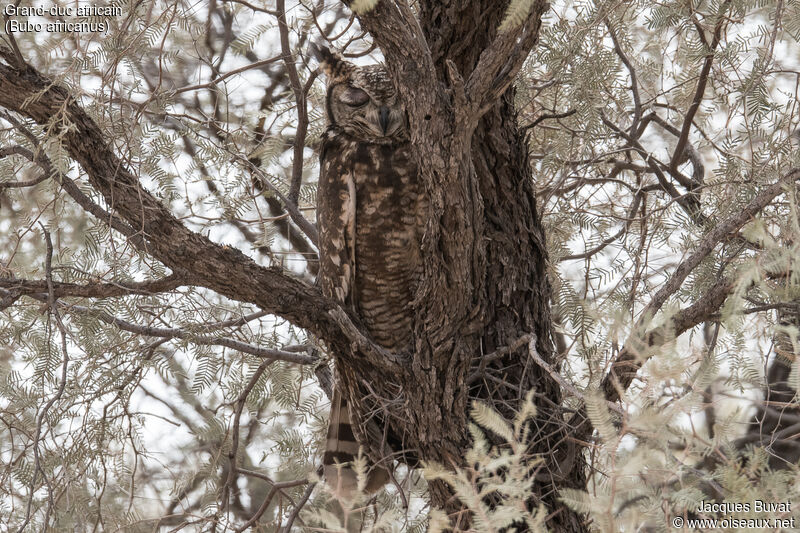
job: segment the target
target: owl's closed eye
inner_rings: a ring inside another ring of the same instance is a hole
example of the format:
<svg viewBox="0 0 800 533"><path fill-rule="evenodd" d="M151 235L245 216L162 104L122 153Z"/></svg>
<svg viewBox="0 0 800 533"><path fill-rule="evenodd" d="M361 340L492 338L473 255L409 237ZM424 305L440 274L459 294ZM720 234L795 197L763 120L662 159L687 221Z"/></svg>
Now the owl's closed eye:
<svg viewBox="0 0 800 533"><path fill-rule="evenodd" d="M340 100L347 105L354 107L360 107L369 102L370 98L366 92L360 89L353 87L349 87L339 95Z"/></svg>

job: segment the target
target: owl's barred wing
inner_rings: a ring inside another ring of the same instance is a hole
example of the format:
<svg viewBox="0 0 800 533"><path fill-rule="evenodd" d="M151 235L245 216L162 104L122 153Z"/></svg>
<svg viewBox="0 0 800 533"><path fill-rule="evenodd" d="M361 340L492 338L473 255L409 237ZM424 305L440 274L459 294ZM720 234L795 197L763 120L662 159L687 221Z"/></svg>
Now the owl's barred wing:
<svg viewBox="0 0 800 533"><path fill-rule="evenodd" d="M325 147L321 156L321 169L317 197L317 214L320 239L319 243L321 263L319 277L323 293L343 304L352 303L352 290L355 277L355 214L356 202L355 185L352 169L343 166L341 157L325 157L331 153L331 147Z"/></svg>

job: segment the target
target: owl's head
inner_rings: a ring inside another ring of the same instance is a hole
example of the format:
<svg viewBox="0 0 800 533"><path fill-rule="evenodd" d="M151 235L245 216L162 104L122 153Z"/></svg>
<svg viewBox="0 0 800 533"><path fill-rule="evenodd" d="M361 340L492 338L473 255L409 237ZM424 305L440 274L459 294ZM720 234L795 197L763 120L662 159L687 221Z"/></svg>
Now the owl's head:
<svg viewBox="0 0 800 533"><path fill-rule="evenodd" d="M345 132L362 141L374 143L389 144L406 140L407 132L405 112L401 105L388 71L380 64L365 66L358 66L343 59L341 55L323 47L316 47L315 52L327 79L327 95L326 110L329 124L339 128Z"/></svg>

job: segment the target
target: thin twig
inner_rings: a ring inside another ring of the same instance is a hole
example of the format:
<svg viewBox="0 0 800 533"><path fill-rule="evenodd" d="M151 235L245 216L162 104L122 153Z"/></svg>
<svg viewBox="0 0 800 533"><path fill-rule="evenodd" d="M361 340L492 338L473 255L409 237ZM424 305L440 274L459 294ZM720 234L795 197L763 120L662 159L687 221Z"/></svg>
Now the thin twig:
<svg viewBox="0 0 800 533"><path fill-rule="evenodd" d="M265 360L258 366L236 401L235 415L231 429L232 439L231 447L228 453L229 465L228 472L228 476L223 486L221 498L221 510L225 511L228 506L230 498L230 493L235 484L235 478L238 470L237 463L237 459L240 436L239 434L240 418L248 397L263 374L271 363L269 360Z"/></svg>
<svg viewBox="0 0 800 533"><path fill-rule="evenodd" d="M305 504L308 500L313 490L317 483L310 483L307 487L302 497L295 507L292 511L287 520L286 525L281 528L280 533L290 533L291 528L299 513Z"/></svg>
<svg viewBox="0 0 800 533"><path fill-rule="evenodd" d="M509 345L501 347L489 354L481 356L478 369L467 378L467 384L471 384L480 379L483 375L487 366L489 363L498 359L509 353L514 352L529 342L531 335L527 334L522 336Z"/></svg>
<svg viewBox="0 0 800 533"><path fill-rule="evenodd" d="M632 136L637 131L642 114L642 107L640 97L636 72L630 60L624 52L620 44L615 31L608 18L604 16L604 22L610 34L615 51L627 69L631 79L631 90L634 102L634 115L629 131Z"/></svg>
<svg viewBox="0 0 800 533"><path fill-rule="evenodd" d="M573 109L562 113L544 114L540 115L529 124L519 129L523 132L533 128L543 121L545 120L566 118L567 117L574 115L577 111Z"/></svg>
<svg viewBox="0 0 800 533"><path fill-rule="evenodd" d="M562 376L545 361L541 357L538 353L536 346L537 336L532 334L528 343L528 351L531 358L550 375L552 379L558 383L561 387L575 397L585 403L585 395L576 389L575 386L566 381ZM624 416L625 412L617 404L606 401L607 407L619 414Z"/></svg>
<svg viewBox="0 0 800 533"><path fill-rule="evenodd" d="M22 295L35 294L52 291L57 298L68 296L92 298L100 298L117 297L131 295L150 295L162 292L168 292L185 284L179 276L173 274L162 279L139 282L112 282L77 284L73 283L51 282L47 280L28 280L12 278L8 279L0 278L0 287L18 292Z"/></svg>
<svg viewBox="0 0 800 533"><path fill-rule="evenodd" d="M727 19L724 15L732 0L725 0L720 6L717 16L718 18L707 56L700 73L694 97L684 118L683 126L674 152L670 162L670 168L676 169L678 165L686 145L694 117L698 110L702 101L713 61L716 49L721 39L722 30Z"/></svg>
<svg viewBox="0 0 800 533"><path fill-rule="evenodd" d="M284 489L298 486L309 483L307 479L300 479L302 480L297 480L274 483L272 485L269 492L255 514L244 524L236 530L239 533L244 531L256 523L266 510L275 494ZM294 509L298 509L297 505Z"/></svg>
<svg viewBox="0 0 800 533"><path fill-rule="evenodd" d="M29 488L29 497L26 509L26 517L17 533L22 533L31 519L31 511L37 474L40 473L48 486L48 494L49 504L47 512L48 516L54 504L52 497L52 488L41 464L41 459L39 451L39 444L42 434L44 420L53 404L61 398L64 392L67 380L67 373L69 361L69 355L66 343L66 329L57 308L52 279L52 262L53 246L49 232L42 226L46 244L45 271L49 288L47 298L49 312L53 317L61 335L62 369L60 382L56 392L38 413L36 424L35 438L33 443L34 461L34 471Z"/></svg>
<svg viewBox="0 0 800 533"><path fill-rule="evenodd" d="M276 7L281 51L295 101L297 116L296 132L293 147L293 157L291 181L287 199L290 203L296 206L298 202L303 172L303 159L308 121L306 98L306 93L302 87L292 53L289 38L289 30L286 15L285 0L277 0Z"/></svg>
<svg viewBox="0 0 800 533"><path fill-rule="evenodd" d="M243 72L269 65L284 58L282 55L263 60L254 62L239 68L235 69L217 77L214 79L204 83L178 88L172 93L175 95L190 91L213 87L220 82L230 77Z"/></svg>

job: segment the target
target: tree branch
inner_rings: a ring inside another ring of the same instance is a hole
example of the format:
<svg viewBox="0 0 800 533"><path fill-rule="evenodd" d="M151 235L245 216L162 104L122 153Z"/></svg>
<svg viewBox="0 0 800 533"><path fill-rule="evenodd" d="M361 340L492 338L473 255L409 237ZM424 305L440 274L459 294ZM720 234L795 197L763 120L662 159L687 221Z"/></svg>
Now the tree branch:
<svg viewBox="0 0 800 533"><path fill-rule="evenodd" d="M115 215L108 212L94 202L80 190L78 186L68 177L56 171L52 163L40 147L38 138L23 124L7 113L2 113L0 115L11 123L38 149L35 154L29 150L19 151L18 154L24 156L44 170L46 176L56 178L64 189L76 203L89 213L126 237L139 249L146 249L146 243L141 233L136 231Z"/></svg>
<svg viewBox="0 0 800 533"><path fill-rule="evenodd" d="M726 220L720 222L700 240L696 248L677 268L670 278L657 292L643 311L639 322L642 323L655 315L667 299L679 289L686 278L699 263L721 242L728 236L736 232L779 195L783 193L787 185L800 177L800 167L791 170L775 183L762 191L738 212Z"/></svg>
<svg viewBox="0 0 800 533"><path fill-rule="evenodd" d="M695 326L709 319L722 305L735 286L735 279L731 276L720 279L699 299L695 303L672 316L668 324L654 328L642 337L632 335L623 347L618 356L612 363L608 373L601 382L599 387L607 402L615 402L620 399L620 392L624 392L629 387L645 360L643 356L649 348L662 344L668 335L676 337ZM578 440L585 440L591 433L592 427L584 404L569 420L568 426L573 428L573 437Z"/></svg>
<svg viewBox="0 0 800 533"><path fill-rule="evenodd" d="M627 69L631 79L631 90L634 103L634 116L628 132L633 136L637 130L642 114L642 109L638 85L636 71L632 63L622 49L615 31L607 16L604 18L604 22L610 34L615 51Z"/></svg>
<svg viewBox="0 0 800 533"><path fill-rule="evenodd" d="M86 171L90 183L129 225L144 236L147 241L138 243L138 247L177 272L188 272L193 282L234 300L252 303L313 333L336 347L343 357L365 358L372 364L389 372L397 371L394 361L377 355L383 351L357 326L358 322L334 301L323 296L317 288L288 276L279 269L261 267L237 249L219 245L183 226L162 203L142 187L137 178L113 152L102 131L64 87L45 78L32 67L18 68L0 64L0 106L29 117L39 124L46 125L53 136L57 136L68 152ZM354 353L350 348L350 341L368 349L361 353Z"/></svg>
<svg viewBox="0 0 800 533"><path fill-rule="evenodd" d="M724 15L730 4L731 0L726 0L720 5L717 17L717 21L712 39L706 59L700 72L698 82L693 100L688 109L686 114L678 141L669 166L673 169L677 168L687 142L692 122L703 98L709 75L714 58L714 53L720 41L722 30L727 19ZM702 28L697 29L704 38Z"/></svg>
<svg viewBox="0 0 800 533"><path fill-rule="evenodd" d="M194 334L179 328L161 328L150 326L144 326L132 323L114 316L104 311L99 311L86 307L59 302L59 305L70 311L89 315L95 317L104 322L115 326L122 330L141 335L160 338L185 340L200 345L213 345L225 347L272 361L278 360L290 363L301 364L315 364L318 358L294 352L264 348L233 339L217 336Z"/></svg>
<svg viewBox="0 0 800 533"><path fill-rule="evenodd" d="M607 400L613 402L620 398L619 392L624 391L628 388L646 359L645 354L650 347L662 345L668 335L676 337L713 316L719 309L733 290L735 285L733 277L725 277L716 282L703 296L690 306L678 312L670 319L669 324L657 327L640 337L634 332L623 347L618 356L612 363L609 371L602 381L600 386Z"/></svg>
<svg viewBox="0 0 800 533"><path fill-rule="evenodd" d="M474 104L475 119L480 118L509 87L515 78L538 39L542 15L549 6L547 2L540 0L533 5L525 21L515 27L501 31L492 43L481 53L478 63L466 83L466 89L469 100Z"/></svg>
<svg viewBox="0 0 800 533"><path fill-rule="evenodd" d="M268 59L256 61L242 67L232 70L209 81L204 83L189 86L185 86L174 90L171 94L176 95L186 92L207 88L213 88L220 82L232 76L249 70L258 69L276 62L285 58L282 54Z"/></svg>
<svg viewBox="0 0 800 533"><path fill-rule="evenodd" d="M675 314L666 325L657 327L646 333L641 332L647 322L663 305L669 296L675 293L695 267L727 236L737 231L756 214L784 191L785 187L800 176L800 169L793 169L774 184L768 187L759 194L738 213L716 225L700 242L692 254L679 265L669 280L663 285L643 311L633 328L633 332L614 361L600 385L607 401L617 401L621 395L631 384L647 357L647 352L651 347L661 345L669 334L676 337L713 316L734 288L734 279L730 277L721 278L695 303ZM576 438L584 439L591 430L584 405L570 420L569 425L574 428Z"/></svg>
<svg viewBox="0 0 800 533"><path fill-rule="evenodd" d="M295 101L297 113L297 121L296 132L293 145L293 159L291 180L287 200L297 206L302 179L303 164L306 135L308 124L308 116L306 106L306 91L302 86L292 54L289 39L289 30L286 15L285 0L277 0L276 5L281 51Z"/></svg>
<svg viewBox="0 0 800 533"><path fill-rule="evenodd" d="M16 146L0 147L0 159L4 158L10 155L19 155L24 157L29 160L33 161L33 153L29 150L21 146L15 145ZM0 182L0 190L7 188L23 188L33 186L44 181L49 177L46 173L32 180L22 181Z"/></svg>
<svg viewBox="0 0 800 533"><path fill-rule="evenodd" d="M81 284L52 282L52 292L58 298L67 296L78 297L99 298L116 297L137 294L150 294L170 291L187 283L180 276L173 274L164 279L140 282L113 282ZM0 288L9 289L13 292L17 292L21 295L43 293L49 290L47 280L4 279L0 277Z"/></svg>
<svg viewBox="0 0 800 533"><path fill-rule="evenodd" d="M559 263L563 261L589 258L597 254L626 233L635 219L635 214L639 207L644 194L641 190L634 195L634 199L628 211L627 217L623 226L613 235L606 238L593 248L582 253L568 255L558 258Z"/></svg>

